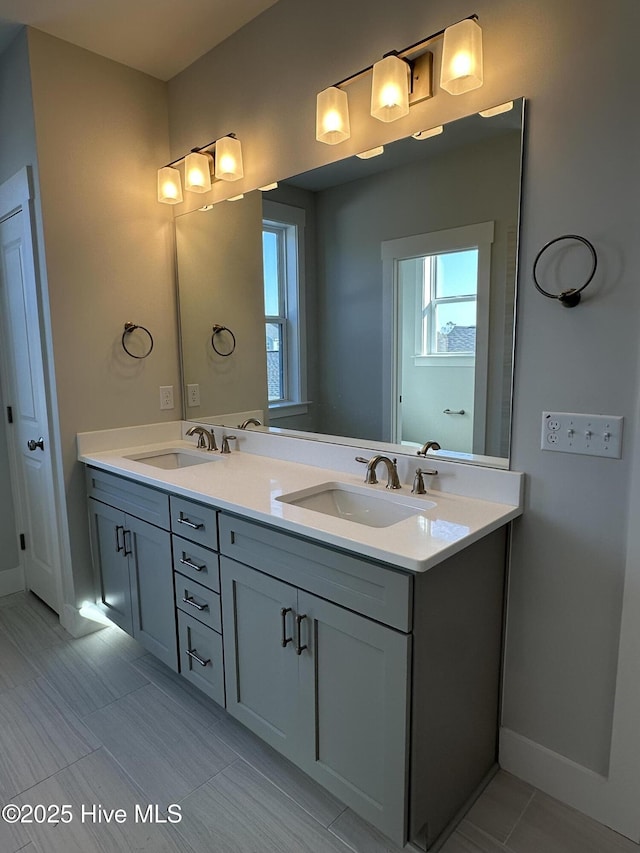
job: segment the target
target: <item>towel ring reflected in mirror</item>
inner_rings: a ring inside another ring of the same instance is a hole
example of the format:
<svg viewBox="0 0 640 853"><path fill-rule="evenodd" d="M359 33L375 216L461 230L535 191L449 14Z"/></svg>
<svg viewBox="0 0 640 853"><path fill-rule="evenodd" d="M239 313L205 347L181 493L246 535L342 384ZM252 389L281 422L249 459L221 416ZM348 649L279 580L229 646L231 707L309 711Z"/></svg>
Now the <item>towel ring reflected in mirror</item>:
<svg viewBox="0 0 640 853"><path fill-rule="evenodd" d="M591 242L582 236L571 234L567 234L555 238L544 245L538 253L534 261L533 268L533 277L534 283L538 291L548 298L557 299L565 307L574 307L578 305L581 299L581 293L588 285L592 280L596 272L598 261L595 249ZM578 288L570 288L558 294L551 293L542 288L538 280L537 273L538 264L542 255L553 245L566 240L570 240L577 241L587 247L591 255L592 265L590 272L585 282Z"/></svg>
<svg viewBox="0 0 640 853"><path fill-rule="evenodd" d="M124 329L122 336L122 346L126 353L133 358L138 359L143 359L149 356L153 349L154 345L154 340L152 334L146 327L129 322L125 322ZM136 330L140 330L148 336L148 347L147 351L140 355L136 354L129 349L126 344L127 336Z"/></svg>
<svg viewBox="0 0 640 853"><path fill-rule="evenodd" d="M228 357L236 350L236 338L232 331L228 327L217 324L212 327L211 345L215 352L222 357ZM232 340L232 347L226 352L220 350L216 345L216 335L222 333L226 331Z"/></svg>

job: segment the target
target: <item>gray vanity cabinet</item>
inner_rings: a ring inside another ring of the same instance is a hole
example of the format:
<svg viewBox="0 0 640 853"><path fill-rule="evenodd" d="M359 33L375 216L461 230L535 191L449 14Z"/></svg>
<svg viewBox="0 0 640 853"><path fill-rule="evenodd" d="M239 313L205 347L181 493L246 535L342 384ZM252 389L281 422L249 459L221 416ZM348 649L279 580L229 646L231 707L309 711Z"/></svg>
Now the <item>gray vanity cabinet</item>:
<svg viewBox="0 0 640 853"><path fill-rule="evenodd" d="M406 836L406 814L410 637L231 559L221 557L221 568L228 711L394 840L403 843Z"/></svg>
<svg viewBox="0 0 640 853"><path fill-rule="evenodd" d="M94 569L99 592L97 604L112 621L136 639L148 650L177 672L178 663L171 545L167 495L105 472L89 469L87 473L88 482L90 530ZM166 525L165 529L157 526L158 522Z"/></svg>

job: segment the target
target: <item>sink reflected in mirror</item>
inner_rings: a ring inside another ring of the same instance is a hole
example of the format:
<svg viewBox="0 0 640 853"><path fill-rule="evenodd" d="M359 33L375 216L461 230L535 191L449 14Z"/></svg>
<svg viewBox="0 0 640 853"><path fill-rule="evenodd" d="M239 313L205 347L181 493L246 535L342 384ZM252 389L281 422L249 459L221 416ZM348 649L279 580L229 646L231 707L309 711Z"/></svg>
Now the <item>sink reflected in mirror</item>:
<svg viewBox="0 0 640 853"><path fill-rule="evenodd" d="M178 448L172 448L161 451L151 451L130 455L124 458L154 467L167 470L184 468L207 463L214 461L219 461L219 457L205 451L190 451Z"/></svg>
<svg viewBox="0 0 640 853"><path fill-rule="evenodd" d="M328 482L311 488L283 495L276 498L280 502L372 527L387 527L436 507L436 503L426 499L411 499L384 492L375 492L370 488L359 487L335 482Z"/></svg>

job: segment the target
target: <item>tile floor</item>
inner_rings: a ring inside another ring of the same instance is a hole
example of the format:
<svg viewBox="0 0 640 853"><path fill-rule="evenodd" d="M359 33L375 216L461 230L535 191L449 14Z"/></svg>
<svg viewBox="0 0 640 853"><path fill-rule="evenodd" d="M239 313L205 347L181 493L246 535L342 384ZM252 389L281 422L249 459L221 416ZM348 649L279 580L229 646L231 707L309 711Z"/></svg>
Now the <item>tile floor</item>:
<svg viewBox="0 0 640 853"><path fill-rule="evenodd" d="M56 615L33 596L20 594L0 600L0 805L15 803L26 808L53 804L70 806L71 822L15 824L0 821L0 853L288 853L399 853L399 849L150 655L116 627L75 641L60 627ZM500 771L442 848L442 853L638 853L640 847L505 773ZM181 823L136 823L134 806L157 802L162 817L170 804L178 803L182 813ZM108 820L111 809L122 809L127 821ZM90 812L82 820L82 807L103 807L94 820Z"/></svg>

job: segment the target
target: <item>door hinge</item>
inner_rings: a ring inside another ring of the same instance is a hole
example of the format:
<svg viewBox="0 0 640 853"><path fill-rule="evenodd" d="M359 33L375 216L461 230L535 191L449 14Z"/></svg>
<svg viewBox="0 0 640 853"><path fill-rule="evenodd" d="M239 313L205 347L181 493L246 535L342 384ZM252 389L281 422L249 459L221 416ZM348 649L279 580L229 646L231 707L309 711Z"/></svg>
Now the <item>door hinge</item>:
<svg viewBox="0 0 640 853"><path fill-rule="evenodd" d="M19 536L20 544L20 549L23 551L27 550L26 549L26 541L25 534L21 533Z"/></svg>
<svg viewBox="0 0 640 853"><path fill-rule="evenodd" d="M12 408L11 406L7 406L7 419L9 424L13 424L13 417Z"/></svg>

